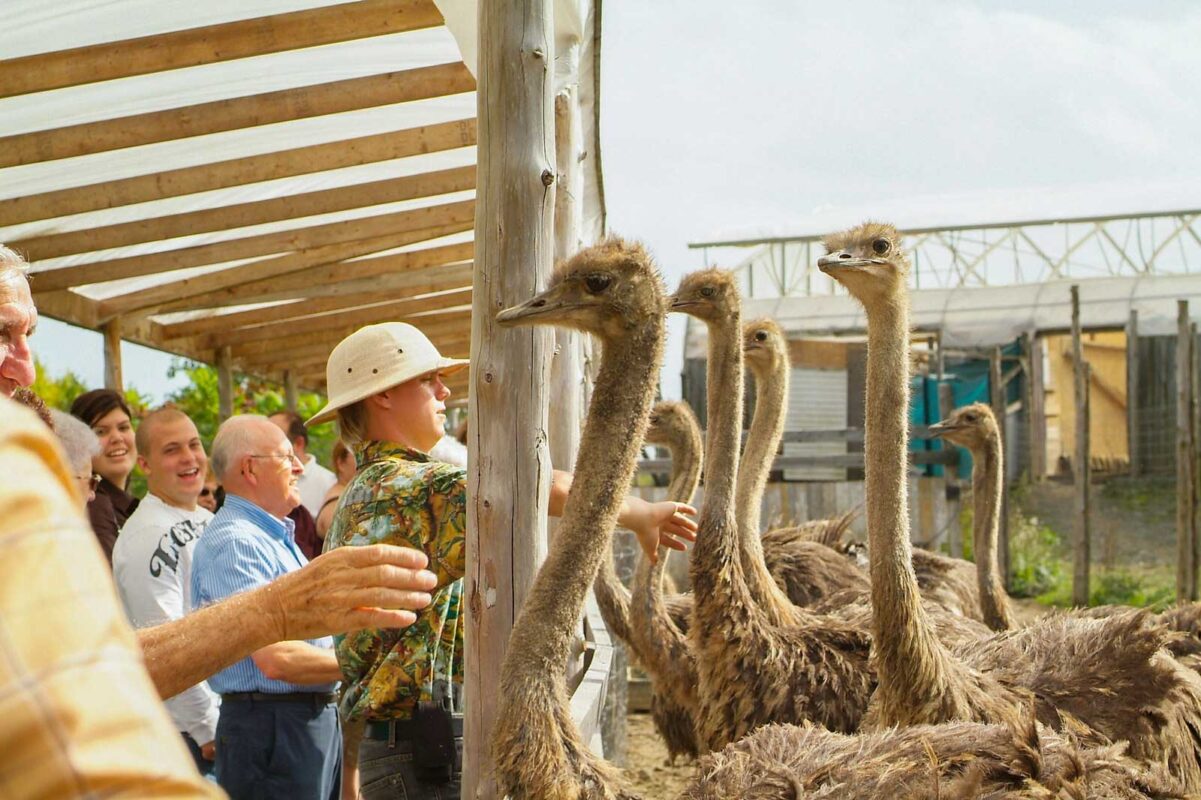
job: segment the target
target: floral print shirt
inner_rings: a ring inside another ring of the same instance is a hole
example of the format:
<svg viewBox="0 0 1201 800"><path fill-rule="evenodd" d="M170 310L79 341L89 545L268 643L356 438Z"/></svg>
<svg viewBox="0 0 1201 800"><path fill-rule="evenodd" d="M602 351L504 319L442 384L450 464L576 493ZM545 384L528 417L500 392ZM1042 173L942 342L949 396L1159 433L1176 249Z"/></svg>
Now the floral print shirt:
<svg viewBox="0 0 1201 800"><path fill-rule="evenodd" d="M454 711L461 711L463 632L462 605L462 579L465 569L466 469L432 460L428 454L392 442L372 441L355 447L358 470L341 497L325 541L326 551L342 546L389 544L407 546L424 551L438 580L431 605L419 612L416 623L404 629L364 629L336 637L336 653L345 680L340 709L343 719L408 719L419 701L449 701Z"/></svg>

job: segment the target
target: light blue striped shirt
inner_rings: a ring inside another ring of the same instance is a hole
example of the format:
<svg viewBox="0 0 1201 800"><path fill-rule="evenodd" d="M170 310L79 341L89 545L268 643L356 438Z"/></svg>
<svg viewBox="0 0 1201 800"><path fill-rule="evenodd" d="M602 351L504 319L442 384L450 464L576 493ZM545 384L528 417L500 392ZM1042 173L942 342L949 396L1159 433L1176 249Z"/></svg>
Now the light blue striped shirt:
<svg viewBox="0 0 1201 800"><path fill-rule="evenodd" d="M281 576L299 569L308 562L294 541L294 522L290 519L279 519L245 498L227 493L224 504L210 522L192 557L192 596L194 609L211 604L232 595L264 585ZM208 682L214 691L222 693L254 691L272 693L333 691L337 683L301 685L268 679L248 657L212 676ZM316 647L333 648L332 636L307 641Z"/></svg>

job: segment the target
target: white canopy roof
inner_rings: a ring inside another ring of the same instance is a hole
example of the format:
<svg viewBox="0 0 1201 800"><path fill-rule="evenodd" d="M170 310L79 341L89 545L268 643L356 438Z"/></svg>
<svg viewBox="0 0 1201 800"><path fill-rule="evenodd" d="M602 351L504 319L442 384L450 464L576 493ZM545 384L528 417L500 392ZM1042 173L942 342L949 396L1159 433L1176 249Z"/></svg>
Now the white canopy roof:
<svg viewBox="0 0 1201 800"><path fill-rule="evenodd" d="M1069 331L1071 324L1070 287L1079 285L1081 325L1085 329L1120 328L1127 324L1131 310L1138 310L1140 335L1164 335L1176 333L1178 299L1190 300L1192 319L1201 321L1201 275L1162 275L1140 277L1047 282L1041 284L912 291L910 324L915 331L941 332L945 347L979 347L1007 344L1025 332ZM786 297L743 300L743 318L771 317L795 338L861 335L867 328L862 306L846 294L831 296ZM684 357L705 357L705 326L689 324Z"/></svg>

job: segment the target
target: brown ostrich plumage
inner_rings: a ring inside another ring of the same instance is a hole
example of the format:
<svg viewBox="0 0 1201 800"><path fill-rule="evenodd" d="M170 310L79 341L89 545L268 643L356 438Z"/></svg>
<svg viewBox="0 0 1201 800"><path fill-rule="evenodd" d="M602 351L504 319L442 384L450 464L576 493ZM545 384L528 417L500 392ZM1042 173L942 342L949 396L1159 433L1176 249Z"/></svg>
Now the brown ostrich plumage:
<svg viewBox="0 0 1201 800"><path fill-rule="evenodd" d="M687 642L687 627L674 618L664 599L664 571L669 551L661 546L654 566L645 557L639 560L631 590L630 623L637 655L652 682L652 715L655 726L666 745L672 761L679 756L694 757L699 754L693 713L696 706L696 664ZM700 427L691 408L683 401L665 401L657 404L652 411L646 442L669 448L672 455L672 472L666 499L690 503L700 480L703 456ZM691 614L691 600L676 596L676 606Z"/></svg>
<svg viewBox="0 0 1201 800"><path fill-rule="evenodd" d="M769 580L761 585L770 598L766 604L757 601L748 587L741 558L740 531L734 508L743 393L740 299L732 274L710 268L684 277L673 299L673 309L700 318L709 328L707 464L704 501L690 567L695 607L693 624L689 633L698 666L698 732L704 748L715 750L770 722L809 720L838 731L854 731L858 725L874 684L867 663L870 641L864 630L799 609Z"/></svg>
<svg viewBox="0 0 1201 800"><path fill-rule="evenodd" d="M608 550L622 501L631 480L650 411L662 356L666 307L662 281L649 255L641 246L612 239L582 251L555 269L546 292L497 316L502 324L563 325L592 333L604 343L601 364L578 455L573 484L555 539L513 629L501 673L500 706L492 739L493 759L501 792L517 800L567 800L633 798L614 769L587 749L569 715L565 673L572 640L588 588Z"/></svg>
<svg viewBox="0 0 1201 800"><path fill-rule="evenodd" d="M977 403L955 410L947 419L930 428L933 433L953 444L967 448L972 455L973 517L973 551L976 562L976 574L979 603L984 622L991 628L998 631L1012 629L1014 623L1000 573L997 554L999 524L1002 502L1004 464L998 424L990 407Z"/></svg>
<svg viewBox="0 0 1201 800"><path fill-rule="evenodd" d="M872 595L874 647L878 686L864 725L875 728L960 721L1013 724L1020 709L1033 705L1040 719L1053 726L1078 725L1089 734L1127 743L1131 757L1165 767L1189 792L1201 791L1201 753L1195 732L1201 731L1201 680L1162 650L1166 634L1150 626L1138 611L1101 620L1069 616L1046 618L1025 629L997 634L953 652L940 643L920 600L911 562L906 488L908 413L908 263L893 227L872 222L827 239L828 253L818 265L842 283L865 308L868 325L866 452L866 489Z"/></svg>

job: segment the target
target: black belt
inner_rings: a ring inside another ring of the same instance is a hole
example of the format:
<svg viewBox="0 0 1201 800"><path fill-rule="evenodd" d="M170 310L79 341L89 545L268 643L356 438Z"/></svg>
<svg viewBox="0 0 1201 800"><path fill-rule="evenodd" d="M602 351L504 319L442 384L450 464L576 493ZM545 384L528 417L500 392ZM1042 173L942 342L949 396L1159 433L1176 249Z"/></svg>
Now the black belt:
<svg viewBox="0 0 1201 800"><path fill-rule="evenodd" d="M316 706L324 706L336 703L338 699L337 694L332 692L303 692L281 693L247 692L235 692L221 695L223 702L231 701L281 703L306 703Z"/></svg>
<svg viewBox="0 0 1201 800"><path fill-rule="evenodd" d="M426 729L423 724L411 719L368 722L365 731L365 737L374 740L392 742L397 740L410 741L426 736ZM463 734L463 716L453 715L451 719L451 727L454 736L462 738Z"/></svg>

